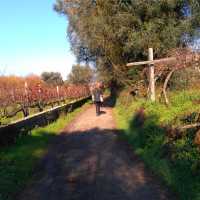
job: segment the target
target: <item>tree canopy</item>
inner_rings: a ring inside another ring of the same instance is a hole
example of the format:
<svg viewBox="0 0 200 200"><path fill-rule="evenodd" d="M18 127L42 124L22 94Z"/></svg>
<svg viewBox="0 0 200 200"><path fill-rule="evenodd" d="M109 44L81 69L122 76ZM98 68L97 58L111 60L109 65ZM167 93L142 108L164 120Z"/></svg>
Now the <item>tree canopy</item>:
<svg viewBox="0 0 200 200"><path fill-rule="evenodd" d="M133 74L135 74L135 70L130 70L125 67L126 62L136 61L147 57L147 49L152 46L155 51L155 57L165 56L169 50L178 47L185 47L197 36L200 23L200 4L199 0L113 0L57 0L55 6L55 10L62 14L66 15L69 23L68 32L72 48L79 61L94 61L99 72L105 75L108 81L113 79L124 83L125 84L135 81Z"/></svg>
<svg viewBox="0 0 200 200"><path fill-rule="evenodd" d="M68 76L67 82L72 84L81 85L83 84L86 85L90 83L93 77L94 73L94 72L88 65L84 66L77 64L78 65L73 65L72 68L71 72Z"/></svg>
<svg viewBox="0 0 200 200"><path fill-rule="evenodd" d="M63 80L61 74L58 72L43 72L41 75L42 80L46 82L48 84L50 84L54 86L61 85L63 84Z"/></svg>

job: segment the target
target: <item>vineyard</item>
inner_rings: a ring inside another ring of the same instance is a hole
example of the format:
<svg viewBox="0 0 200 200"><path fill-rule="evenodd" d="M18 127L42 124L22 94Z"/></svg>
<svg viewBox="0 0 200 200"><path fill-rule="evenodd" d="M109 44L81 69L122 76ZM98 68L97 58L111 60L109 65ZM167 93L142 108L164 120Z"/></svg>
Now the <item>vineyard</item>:
<svg viewBox="0 0 200 200"><path fill-rule="evenodd" d="M84 199L105 200L109 199L126 200L134 199L145 200L200 200L200 0L95 0L53 0L40 3L36 1L12 1L2 1L1 21L0 70L0 200L60 200L73 199L80 200ZM26 74L33 73L26 76L15 76L15 74ZM39 76L33 74L43 72Z"/></svg>
<svg viewBox="0 0 200 200"><path fill-rule="evenodd" d="M9 77L2 76L0 79L0 125L4 125L9 123L14 120L21 118L26 117L32 114L43 111L47 109L52 108L58 105L63 105L61 104L66 103L71 100L77 99L83 97L88 96L89 92L88 86L63 85L57 86L50 85L46 83L36 76L29 76L25 78L17 77L13 76Z"/></svg>

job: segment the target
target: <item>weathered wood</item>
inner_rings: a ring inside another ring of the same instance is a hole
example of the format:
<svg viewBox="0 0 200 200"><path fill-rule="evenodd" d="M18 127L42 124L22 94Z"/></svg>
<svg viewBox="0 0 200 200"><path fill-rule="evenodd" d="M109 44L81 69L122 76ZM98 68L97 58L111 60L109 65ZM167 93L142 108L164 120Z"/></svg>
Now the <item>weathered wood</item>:
<svg viewBox="0 0 200 200"><path fill-rule="evenodd" d="M149 64L149 93L150 91L149 96L151 101L155 101L155 80L154 75L155 77L154 73L155 75L154 70L154 66L153 64ZM153 48L149 48L148 57L149 61L153 61Z"/></svg>
<svg viewBox="0 0 200 200"><path fill-rule="evenodd" d="M193 124L187 125L179 127L178 128L182 130L187 130L188 129L200 127L200 123L195 123Z"/></svg>
<svg viewBox="0 0 200 200"><path fill-rule="evenodd" d="M138 62L134 62L128 63L126 66L128 67L135 66L144 65L155 64L164 63L162 64L167 63L172 63L176 62L176 58L174 57L171 57L167 58L160 59L145 61Z"/></svg>
<svg viewBox="0 0 200 200"><path fill-rule="evenodd" d="M165 100L165 102L168 106L169 104L169 99L168 99L166 90L168 85L168 83L172 75L175 71L177 69L174 69L170 71L165 80L163 88L163 92Z"/></svg>

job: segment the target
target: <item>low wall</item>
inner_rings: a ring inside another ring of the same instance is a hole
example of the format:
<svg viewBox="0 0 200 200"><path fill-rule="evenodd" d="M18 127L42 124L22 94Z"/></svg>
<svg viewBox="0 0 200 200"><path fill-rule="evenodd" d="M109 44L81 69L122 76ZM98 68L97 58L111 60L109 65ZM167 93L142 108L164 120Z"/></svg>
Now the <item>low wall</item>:
<svg viewBox="0 0 200 200"><path fill-rule="evenodd" d="M61 113L65 113L66 114L71 112L75 109L82 106L84 104L90 99L90 97L86 97L79 100L71 102L67 104L50 109L25 118L24 119L13 122L8 125L0 127L0 146L4 146L15 142L17 138L21 136L22 135L27 134L33 129L37 127L45 126L54 121L58 119Z"/></svg>

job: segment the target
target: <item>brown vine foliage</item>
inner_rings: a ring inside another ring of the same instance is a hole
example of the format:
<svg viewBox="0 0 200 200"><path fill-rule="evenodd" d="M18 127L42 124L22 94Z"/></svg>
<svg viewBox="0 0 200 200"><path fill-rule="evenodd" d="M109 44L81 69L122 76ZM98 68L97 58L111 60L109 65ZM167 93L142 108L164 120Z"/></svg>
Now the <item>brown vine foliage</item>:
<svg viewBox="0 0 200 200"><path fill-rule="evenodd" d="M25 78L14 76L0 76L0 102L1 112L8 107L14 107L19 104L22 107L32 107L39 103L42 105L46 105L52 102L56 102L61 101L67 99L74 99L83 97L89 95L89 89L87 85L65 85L57 87L53 86L50 86L43 81L42 81L40 77L32 75Z"/></svg>

